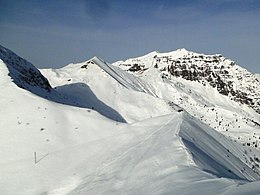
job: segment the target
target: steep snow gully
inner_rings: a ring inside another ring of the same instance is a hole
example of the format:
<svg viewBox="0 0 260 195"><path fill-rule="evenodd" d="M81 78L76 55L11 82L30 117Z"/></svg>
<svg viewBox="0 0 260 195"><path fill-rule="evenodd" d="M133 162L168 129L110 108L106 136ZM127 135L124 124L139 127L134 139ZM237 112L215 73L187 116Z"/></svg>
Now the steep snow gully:
<svg viewBox="0 0 260 195"><path fill-rule="evenodd" d="M95 57L83 63L72 64L60 69L46 69L40 71L31 64L18 56L6 48L0 47L0 91L0 156L0 194L7 195L19 194L24 195L60 195L113 194L219 194L225 195L234 194L260 194L259 155L259 148L254 146L259 142L249 140L255 143L247 146L243 140L251 139L251 135L258 139L258 131L259 115L251 108L246 105L240 106L240 104L220 94L209 85L204 86L195 82L171 76L162 78L162 71L166 71L163 62L158 53L153 53L138 59L129 60L116 66L107 63L99 58ZM180 51L168 53L166 61L174 57L179 57L190 54L185 49ZM158 63L156 67L151 63L150 57ZM209 120L214 116L220 120L216 122ZM129 62L134 72L123 70L129 68ZM225 128L229 131L218 129L217 125ZM203 58L194 56L195 61ZM142 68L141 73L134 70ZM247 120L250 116L254 123ZM239 139L233 140L239 134Z"/></svg>

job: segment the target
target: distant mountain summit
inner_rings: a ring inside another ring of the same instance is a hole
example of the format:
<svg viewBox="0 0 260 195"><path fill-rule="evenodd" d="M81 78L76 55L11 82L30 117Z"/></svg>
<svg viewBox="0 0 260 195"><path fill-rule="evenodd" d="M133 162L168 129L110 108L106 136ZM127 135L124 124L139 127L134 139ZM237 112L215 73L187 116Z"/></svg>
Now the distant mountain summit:
<svg viewBox="0 0 260 195"><path fill-rule="evenodd" d="M115 62L114 65L118 66L127 71L137 75L142 75L147 70L153 68L158 70L162 79L170 79L173 77L180 77L187 80L197 82L203 85L209 85L216 89L219 93L227 96L231 99L242 104L246 104L260 114L260 78L241 67L231 60L226 58L219 54L211 55L200 54L188 51L185 49L180 49L175 51L166 53L152 52L146 55L140 57L128 59L124 61Z"/></svg>
<svg viewBox="0 0 260 195"><path fill-rule="evenodd" d="M0 45L0 58L6 66L8 68L9 74L7 74L11 77L13 81L18 87L26 89L32 92L37 94L41 93L42 90L46 91L50 91L52 88L47 79L42 75L40 71L29 62L24 59L20 57L10 50Z"/></svg>

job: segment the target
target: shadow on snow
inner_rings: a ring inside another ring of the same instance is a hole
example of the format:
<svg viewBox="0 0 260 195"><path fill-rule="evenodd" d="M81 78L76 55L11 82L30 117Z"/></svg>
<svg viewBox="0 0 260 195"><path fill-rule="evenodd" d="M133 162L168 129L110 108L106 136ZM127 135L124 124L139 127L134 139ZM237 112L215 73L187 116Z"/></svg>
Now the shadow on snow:
<svg viewBox="0 0 260 195"><path fill-rule="evenodd" d="M97 98L95 94L92 91L89 86L83 83L74 83L72 84L71 84L55 87L54 91L51 92L51 96L47 99L49 99L55 102L67 105L79 107L92 109L98 112L104 116L110 119L120 122L126 122L124 118L115 110L107 105Z"/></svg>

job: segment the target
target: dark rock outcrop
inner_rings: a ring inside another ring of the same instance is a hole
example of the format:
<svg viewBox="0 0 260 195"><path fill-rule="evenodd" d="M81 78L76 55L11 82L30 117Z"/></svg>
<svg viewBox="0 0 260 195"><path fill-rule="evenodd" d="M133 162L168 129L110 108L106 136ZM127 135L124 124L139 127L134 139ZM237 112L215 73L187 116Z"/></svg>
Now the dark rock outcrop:
<svg viewBox="0 0 260 195"><path fill-rule="evenodd" d="M0 46L0 58L6 65L9 71L9 75L12 79L15 84L19 87L30 91L37 94L42 90L49 92L50 92L52 88L47 79L42 75L40 71L29 62L15 54L15 53L6 48L2 46Z"/></svg>

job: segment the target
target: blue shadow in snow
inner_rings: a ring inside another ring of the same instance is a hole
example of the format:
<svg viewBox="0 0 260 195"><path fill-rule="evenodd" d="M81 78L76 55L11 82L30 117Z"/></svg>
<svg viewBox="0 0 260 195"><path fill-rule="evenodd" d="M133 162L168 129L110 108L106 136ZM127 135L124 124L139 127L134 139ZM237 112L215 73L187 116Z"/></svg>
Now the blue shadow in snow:
<svg viewBox="0 0 260 195"><path fill-rule="evenodd" d="M230 170L225 167L215 160L203 151L193 143L187 140L182 138L182 140L184 144L191 153L195 163L205 171L218 177L223 177L233 179L241 180L245 180L245 179L240 177L234 173Z"/></svg>
<svg viewBox="0 0 260 195"><path fill-rule="evenodd" d="M96 96L89 87L89 86L84 83L74 83L72 84L71 84L60 86L54 88L55 91L52 94L49 99L55 102L63 104L68 105L84 108L87 108L92 109L98 112L104 116L115 121L126 123L126 120L115 110L104 103L96 97Z"/></svg>

